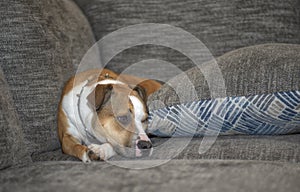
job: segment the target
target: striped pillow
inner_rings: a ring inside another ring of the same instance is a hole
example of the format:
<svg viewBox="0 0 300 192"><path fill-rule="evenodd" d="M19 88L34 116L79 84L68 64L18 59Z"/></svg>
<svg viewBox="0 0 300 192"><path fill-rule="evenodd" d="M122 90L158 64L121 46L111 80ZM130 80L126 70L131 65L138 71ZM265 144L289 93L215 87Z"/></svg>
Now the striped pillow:
<svg viewBox="0 0 300 192"><path fill-rule="evenodd" d="M246 134L273 135L295 133L300 132L300 91L290 91L288 92L279 92L271 94L265 94L246 97L245 96L237 97L229 97L218 99L203 100L190 102L176 105L160 109L154 110L150 112L148 132L153 135L162 136L196 136L217 135Z"/></svg>

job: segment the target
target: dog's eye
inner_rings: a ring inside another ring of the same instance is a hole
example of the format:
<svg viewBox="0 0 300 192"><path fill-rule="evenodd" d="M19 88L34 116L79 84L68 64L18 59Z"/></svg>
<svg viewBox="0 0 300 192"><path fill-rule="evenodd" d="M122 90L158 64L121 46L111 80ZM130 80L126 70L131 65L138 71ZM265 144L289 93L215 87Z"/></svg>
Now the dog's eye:
<svg viewBox="0 0 300 192"><path fill-rule="evenodd" d="M130 123L131 119L129 114L126 115L118 116L117 115L117 119L121 124L125 125L128 125Z"/></svg>
<svg viewBox="0 0 300 192"><path fill-rule="evenodd" d="M97 106L96 108L96 112L99 112L101 108L101 106Z"/></svg>
<svg viewBox="0 0 300 192"><path fill-rule="evenodd" d="M141 123L144 123L148 121L148 117L147 117L141 121L143 122Z"/></svg>

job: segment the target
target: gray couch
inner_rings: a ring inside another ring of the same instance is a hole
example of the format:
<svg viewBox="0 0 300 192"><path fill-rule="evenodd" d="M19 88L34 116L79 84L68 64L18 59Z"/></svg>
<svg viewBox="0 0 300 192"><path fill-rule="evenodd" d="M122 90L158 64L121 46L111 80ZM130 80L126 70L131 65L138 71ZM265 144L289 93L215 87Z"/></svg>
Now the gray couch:
<svg viewBox="0 0 300 192"><path fill-rule="evenodd" d="M123 27L140 23L165 23L182 28L194 35L202 41L216 58L236 49L266 43L300 44L300 4L298 0L247 1L171 0L150 0L146 1L136 0L113 1L107 0L62 0L35 1L31 0L5 0L0 2L1 23L0 32L0 185L0 191L153 191L157 190L174 191L298 191L300 186L300 135L296 133L289 135L243 135L219 136L207 153L199 154L198 149L202 138L193 138L185 149L170 161L164 158L164 153L158 154L156 160L114 158L111 162L121 162L138 167L156 162L162 165L140 170L118 167L109 162L95 162L85 164L61 152L56 130L56 111L61 91L66 80L74 74L84 54L95 42L111 32ZM157 58L173 63L182 70L187 70L193 67L193 63L181 54L168 48L154 45L143 45L128 49L119 54L109 62L108 68L120 73L132 63L149 58ZM294 65L293 86L284 88L278 79L269 84L273 87L256 86L258 92L262 93L288 89L299 90L300 61L298 56L288 61ZM153 140L154 146L158 146L169 138L154 137ZM177 138L180 143L189 138ZM250 91L238 89L241 94ZM274 55L280 54L279 50L274 50ZM167 146L165 153L174 146ZM244 82L251 82L251 79L243 79ZM222 56L220 60L226 66ZM235 63L230 56L230 63Z"/></svg>

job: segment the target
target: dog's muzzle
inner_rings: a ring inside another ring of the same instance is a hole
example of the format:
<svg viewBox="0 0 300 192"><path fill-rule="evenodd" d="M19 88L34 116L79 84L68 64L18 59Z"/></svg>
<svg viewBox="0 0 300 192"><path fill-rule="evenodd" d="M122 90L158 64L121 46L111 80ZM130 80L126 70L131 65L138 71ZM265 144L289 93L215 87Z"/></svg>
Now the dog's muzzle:
<svg viewBox="0 0 300 192"><path fill-rule="evenodd" d="M136 140L135 145L135 155L136 157L147 156L151 156L153 150L151 141L150 140L146 134L139 134L139 138Z"/></svg>

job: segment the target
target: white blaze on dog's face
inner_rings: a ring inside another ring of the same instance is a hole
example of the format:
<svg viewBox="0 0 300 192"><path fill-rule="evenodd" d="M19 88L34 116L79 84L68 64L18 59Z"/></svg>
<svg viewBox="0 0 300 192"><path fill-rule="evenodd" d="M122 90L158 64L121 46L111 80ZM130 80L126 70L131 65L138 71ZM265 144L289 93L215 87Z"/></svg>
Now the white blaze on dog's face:
<svg viewBox="0 0 300 192"><path fill-rule="evenodd" d="M148 149L152 147L150 140L145 133L143 123L148 117L146 105L145 104L146 100L143 88L138 86L132 89L126 84L116 81L113 83L108 81L105 83L101 83L96 86L94 93L89 99L93 104L97 114L97 119L93 119L95 124L93 128L95 133L100 135L104 135L109 143L113 146L114 150L124 156L141 156L142 154L140 149ZM97 122L101 124L101 126L96 126Z"/></svg>

